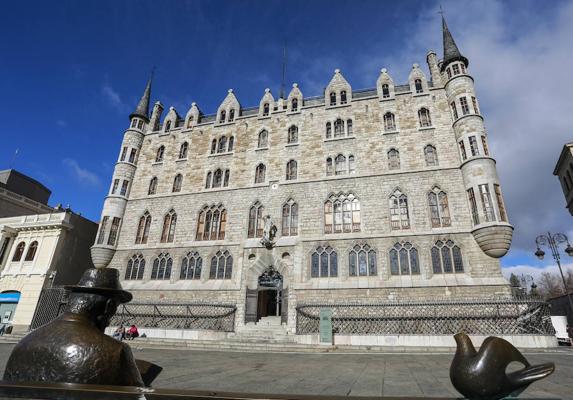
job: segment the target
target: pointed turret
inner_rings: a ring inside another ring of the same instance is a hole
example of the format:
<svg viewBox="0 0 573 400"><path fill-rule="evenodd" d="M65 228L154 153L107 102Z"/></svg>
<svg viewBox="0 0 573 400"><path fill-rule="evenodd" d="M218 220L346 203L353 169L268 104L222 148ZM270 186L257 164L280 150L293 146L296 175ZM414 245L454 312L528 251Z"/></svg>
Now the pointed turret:
<svg viewBox="0 0 573 400"><path fill-rule="evenodd" d="M142 118L149 122L149 107L151 92L151 88L153 76L151 76L147 83L144 93L137 106L134 112L130 116L129 118L138 117Z"/></svg>
<svg viewBox="0 0 573 400"><path fill-rule="evenodd" d="M461 54L448 28L445 20L443 16L442 17L443 43L444 54L441 69L443 72L447 66L451 63L455 61L462 61L467 68L469 63L468 59Z"/></svg>

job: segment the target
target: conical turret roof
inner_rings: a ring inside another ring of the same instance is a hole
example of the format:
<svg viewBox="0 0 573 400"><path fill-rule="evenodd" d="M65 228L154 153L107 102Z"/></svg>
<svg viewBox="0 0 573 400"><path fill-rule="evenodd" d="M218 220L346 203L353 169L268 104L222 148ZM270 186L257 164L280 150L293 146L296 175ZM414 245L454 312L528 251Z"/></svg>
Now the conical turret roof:
<svg viewBox="0 0 573 400"><path fill-rule="evenodd" d="M149 121L149 107L151 92L151 88L153 76L151 76L147 83L144 93L139 102L134 112L130 115L130 119L134 117L138 117L143 118Z"/></svg>
<svg viewBox="0 0 573 400"><path fill-rule="evenodd" d="M461 54L448 28L445 20L443 16L442 17L443 44L443 49L444 53L442 67L441 66L442 71L452 62L456 61L460 61L464 63L467 68L469 63L468 59Z"/></svg>

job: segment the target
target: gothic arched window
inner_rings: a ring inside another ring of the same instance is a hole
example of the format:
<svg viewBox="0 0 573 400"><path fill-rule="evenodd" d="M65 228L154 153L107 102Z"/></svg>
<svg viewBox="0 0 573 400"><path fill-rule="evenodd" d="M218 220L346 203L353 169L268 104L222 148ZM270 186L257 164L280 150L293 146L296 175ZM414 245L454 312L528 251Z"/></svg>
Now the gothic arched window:
<svg viewBox="0 0 573 400"><path fill-rule="evenodd" d="M218 169L214 171L213 178L212 187L215 188L221 187L222 184L223 172L221 169Z"/></svg>
<svg viewBox="0 0 573 400"><path fill-rule="evenodd" d="M329 176L333 175L334 171L333 166L333 161L331 157L328 157L326 160L326 175Z"/></svg>
<svg viewBox="0 0 573 400"><path fill-rule="evenodd" d="M353 134L353 123L352 119L348 119L346 122L346 128L347 136L352 136Z"/></svg>
<svg viewBox="0 0 573 400"><path fill-rule="evenodd" d="M227 151L227 137L225 136L220 137L218 143L217 153L223 153Z"/></svg>
<svg viewBox="0 0 573 400"><path fill-rule="evenodd" d="M199 241L206 240L223 240L225 237L225 232L227 217L227 213L222 205L214 206L204 206L202 210L199 212L196 236L195 240Z"/></svg>
<svg viewBox="0 0 573 400"><path fill-rule="evenodd" d="M331 122L327 122L326 125L326 137L327 139L331 138L332 132L332 126Z"/></svg>
<svg viewBox="0 0 573 400"><path fill-rule="evenodd" d="M164 154L165 148L163 145L159 147L157 151L156 156L155 162L162 162L164 158Z"/></svg>
<svg viewBox="0 0 573 400"><path fill-rule="evenodd" d="M223 182L223 187L227 187L229 183L230 170L226 169L225 172Z"/></svg>
<svg viewBox="0 0 573 400"><path fill-rule="evenodd" d="M340 154L335 158L335 175L341 175L346 174L346 158L344 155Z"/></svg>
<svg viewBox="0 0 573 400"><path fill-rule="evenodd" d="M436 147L432 145L426 145L424 148L424 154L427 167L428 166L437 166L438 164L438 159Z"/></svg>
<svg viewBox="0 0 573 400"><path fill-rule="evenodd" d="M298 233L298 205L293 199L289 199L282 207L282 236L296 236Z"/></svg>
<svg viewBox="0 0 573 400"><path fill-rule="evenodd" d="M128 261L125 276L125 280L139 280L143 279L144 272L145 268L145 260L142 254L138 254L132 256Z"/></svg>
<svg viewBox="0 0 573 400"><path fill-rule="evenodd" d="M140 217L138 227L136 234L135 244L146 244L148 240L150 226L152 219L150 214L147 211Z"/></svg>
<svg viewBox="0 0 573 400"><path fill-rule="evenodd" d="M416 93L421 93L423 92L423 88L421 79L416 79L414 83L415 83L415 87Z"/></svg>
<svg viewBox="0 0 573 400"><path fill-rule="evenodd" d="M232 152L234 147L234 136L231 136L228 141L228 147L227 151L230 152Z"/></svg>
<svg viewBox="0 0 573 400"><path fill-rule="evenodd" d="M342 90L340 93L341 100L341 104L346 104L347 102L347 94L345 90Z"/></svg>
<svg viewBox="0 0 573 400"><path fill-rule="evenodd" d="M198 252L188 252L182 260L180 272L180 279L189 280L196 280L200 279L201 275L202 265L202 259Z"/></svg>
<svg viewBox="0 0 573 400"><path fill-rule="evenodd" d="M211 189L212 173L210 172L208 172L206 178L205 188L209 189L210 187Z"/></svg>
<svg viewBox="0 0 573 400"><path fill-rule="evenodd" d="M431 251L432 268L434 273L441 273L464 272L464 269L461 249L451 240L444 241L438 240L432 248Z"/></svg>
<svg viewBox="0 0 573 400"><path fill-rule="evenodd" d="M388 167L391 171L392 170L400 169L400 162L399 151L396 149L390 149L387 154L388 156Z"/></svg>
<svg viewBox="0 0 573 400"><path fill-rule="evenodd" d="M329 246L324 247L320 246L312 253L311 258L311 277L336 277L338 273L337 252Z"/></svg>
<svg viewBox="0 0 573 400"><path fill-rule="evenodd" d="M234 120L235 116L235 110L233 109L231 109L229 113L229 122L232 122Z"/></svg>
<svg viewBox="0 0 573 400"><path fill-rule="evenodd" d="M289 127L288 132L287 143L291 144L292 143L297 143L298 141L298 127L294 125L293 125Z"/></svg>
<svg viewBox="0 0 573 400"><path fill-rule="evenodd" d="M262 130L259 134L258 141L258 148L264 148L268 147L268 133L266 130Z"/></svg>
<svg viewBox="0 0 573 400"><path fill-rule="evenodd" d="M297 98L293 98L291 102L291 111L295 112L296 111L298 110L298 100Z"/></svg>
<svg viewBox="0 0 573 400"><path fill-rule="evenodd" d="M383 84L382 87L382 97L385 98L389 98L390 96L389 85L387 84Z"/></svg>
<svg viewBox="0 0 573 400"><path fill-rule="evenodd" d="M349 174L354 174L355 172L355 158L353 155L349 155L348 158L348 168Z"/></svg>
<svg viewBox="0 0 573 400"><path fill-rule="evenodd" d="M420 127L430 127L432 124L430 116L430 111L426 108L421 108L418 112Z"/></svg>
<svg viewBox="0 0 573 400"><path fill-rule="evenodd" d="M165 128L165 132L169 132L171 128L171 121L167 121L166 124Z"/></svg>
<svg viewBox="0 0 573 400"><path fill-rule="evenodd" d="M148 190L148 195L152 195L156 194L158 180L157 177L153 177L150 181L150 182Z"/></svg>
<svg viewBox="0 0 573 400"><path fill-rule="evenodd" d="M270 111L270 107L269 103L265 103L263 106L263 116L268 116Z"/></svg>
<svg viewBox="0 0 573 400"><path fill-rule="evenodd" d="M210 271L209 275L209 279L231 279L232 275L232 265L233 261L232 257L226 249L225 251L218 251L211 259Z"/></svg>
<svg viewBox="0 0 573 400"><path fill-rule="evenodd" d="M286 180L296 180L297 178L297 163L295 160L291 160L287 163L286 168Z"/></svg>
<svg viewBox="0 0 573 400"><path fill-rule="evenodd" d="M223 109L220 113L220 117L219 121L220 123L224 123L226 119L226 111L224 110Z"/></svg>
<svg viewBox="0 0 573 400"><path fill-rule="evenodd" d="M392 112L387 112L383 117L384 121L384 130L387 132L396 131L395 116Z"/></svg>
<svg viewBox="0 0 573 400"><path fill-rule="evenodd" d="M187 158L188 148L188 142L183 142L180 148L179 157L179 159L185 159Z"/></svg>
<svg viewBox="0 0 573 400"><path fill-rule="evenodd" d="M330 95L330 104L331 106L336 105L336 94L335 92L331 92Z"/></svg>
<svg viewBox="0 0 573 400"><path fill-rule="evenodd" d="M217 139L213 139L211 145L211 154L215 154L216 153L217 145Z"/></svg>
<svg viewBox="0 0 573 400"><path fill-rule="evenodd" d="M21 261L25 248L25 242L21 241L17 246L14 253L12 261L14 262Z"/></svg>
<svg viewBox="0 0 573 400"><path fill-rule="evenodd" d="M151 279L156 280L169 280L171 276L171 273L173 261L168 253L161 253L154 261L152 266Z"/></svg>
<svg viewBox="0 0 573 400"><path fill-rule="evenodd" d="M375 276L377 273L377 269L376 254L375 250L371 249L369 245L365 244L361 245L357 244L349 251L349 276Z"/></svg>
<svg viewBox="0 0 573 400"><path fill-rule="evenodd" d="M324 204L324 229L325 233L360 232L361 219L360 212L360 201L351 193L346 194L341 193L337 195L332 194Z"/></svg>
<svg viewBox="0 0 573 400"><path fill-rule="evenodd" d="M180 192L182 187L182 183L183 175L181 174L177 174L174 179L172 190L172 192Z"/></svg>
<svg viewBox="0 0 573 400"><path fill-rule="evenodd" d="M447 194L443 191L438 188L439 187L434 187L431 192L427 194L430 213L431 223L432 227L447 227L451 226L451 221L448 202Z"/></svg>
<svg viewBox="0 0 573 400"><path fill-rule="evenodd" d="M265 178L266 168L264 164L260 163L261 164L257 165L255 173L255 183L263 183L265 182Z"/></svg>
<svg viewBox="0 0 573 400"><path fill-rule="evenodd" d="M390 195L389 201L390 213L391 227L393 230L402 229L409 229L410 227L408 204L408 200L406 195L401 192L397 188L391 196Z"/></svg>
<svg viewBox="0 0 573 400"><path fill-rule="evenodd" d="M396 243L389 252L390 264L390 269L391 275L413 275L420 274L420 269L418 253L417 249L409 242L404 242L400 243Z"/></svg>
<svg viewBox="0 0 573 400"><path fill-rule="evenodd" d="M33 261L35 257L35 255L37 251L38 246L38 242L37 241L33 241L28 248L24 261Z"/></svg>
<svg viewBox="0 0 573 400"><path fill-rule="evenodd" d="M163 226L161 238L161 243L170 243L174 241L175 228L176 228L177 215L172 208L165 216Z"/></svg>
<svg viewBox="0 0 573 400"><path fill-rule="evenodd" d="M344 124L343 120L339 118L334 123L334 137L340 137L344 136Z"/></svg>
<svg viewBox="0 0 573 400"><path fill-rule="evenodd" d="M262 237L263 233L264 223L264 207L257 201L254 205L250 207L249 211L248 230L248 238Z"/></svg>

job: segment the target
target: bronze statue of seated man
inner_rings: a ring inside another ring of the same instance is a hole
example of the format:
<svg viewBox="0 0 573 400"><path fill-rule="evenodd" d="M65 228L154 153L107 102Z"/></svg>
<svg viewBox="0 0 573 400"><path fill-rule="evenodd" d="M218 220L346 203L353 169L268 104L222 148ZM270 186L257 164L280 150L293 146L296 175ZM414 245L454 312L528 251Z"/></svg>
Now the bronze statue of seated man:
<svg viewBox="0 0 573 400"><path fill-rule="evenodd" d="M120 287L118 270L110 268L86 270L77 286L66 287L70 292L66 311L56 319L25 336L14 348L6 365L4 380L10 382L59 382L108 385L133 386L145 386L129 346L108 336L104 332L120 303L126 303L132 299L132 295Z"/></svg>

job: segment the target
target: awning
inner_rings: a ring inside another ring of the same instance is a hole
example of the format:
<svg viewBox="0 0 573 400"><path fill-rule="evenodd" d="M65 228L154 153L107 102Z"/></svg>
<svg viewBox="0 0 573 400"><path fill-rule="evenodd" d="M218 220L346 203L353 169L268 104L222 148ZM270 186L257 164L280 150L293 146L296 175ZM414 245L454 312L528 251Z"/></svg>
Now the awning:
<svg viewBox="0 0 573 400"><path fill-rule="evenodd" d="M18 303L20 298L20 293L12 292L8 292L10 293L0 293L0 303Z"/></svg>

